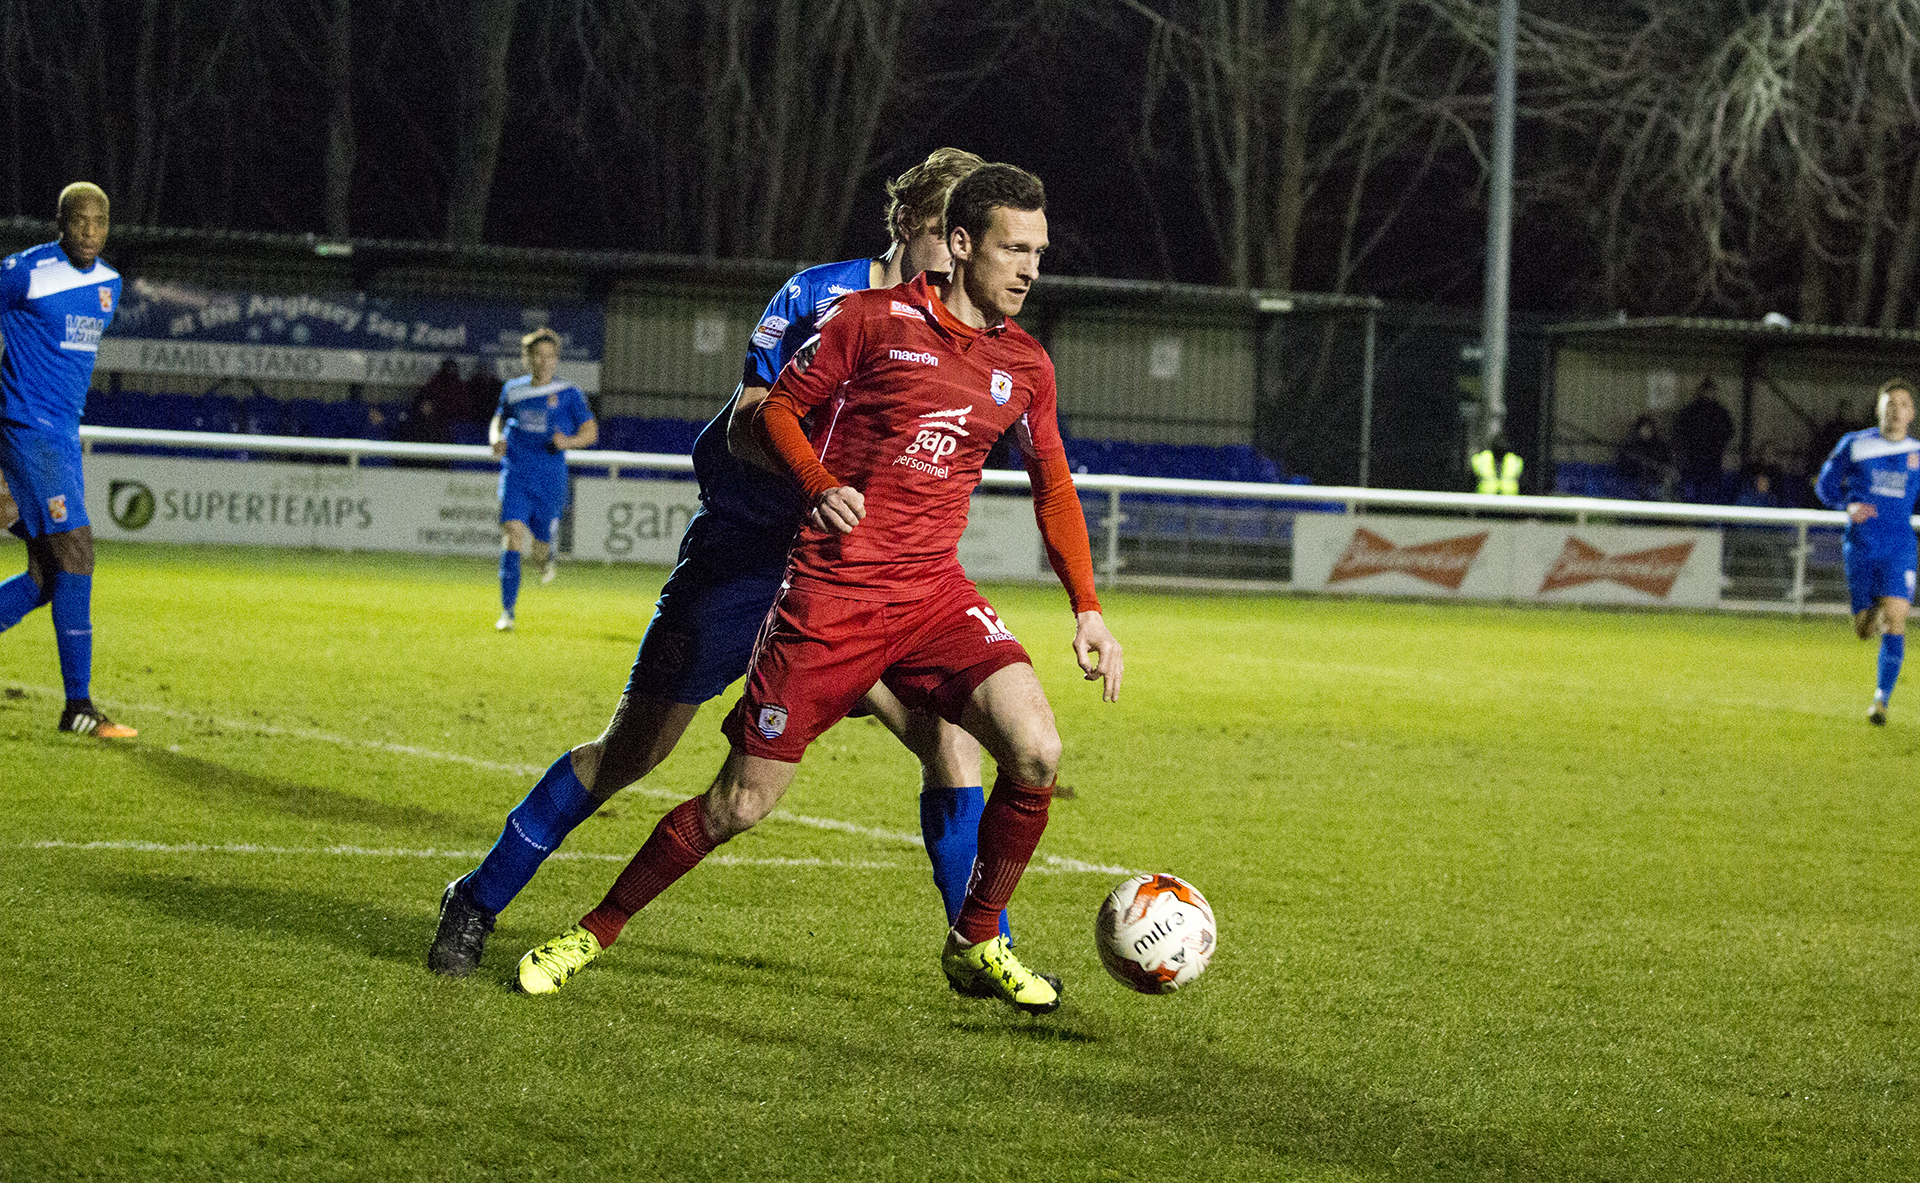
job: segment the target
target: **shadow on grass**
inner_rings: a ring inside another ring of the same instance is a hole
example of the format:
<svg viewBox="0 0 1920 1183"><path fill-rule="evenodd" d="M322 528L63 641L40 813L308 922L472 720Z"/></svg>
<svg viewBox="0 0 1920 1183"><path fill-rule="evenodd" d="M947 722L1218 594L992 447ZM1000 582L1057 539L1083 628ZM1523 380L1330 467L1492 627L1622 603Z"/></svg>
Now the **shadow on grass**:
<svg viewBox="0 0 1920 1183"><path fill-rule="evenodd" d="M422 900L416 908L396 909L349 895L226 881L201 874L176 875L129 873L104 877L98 885L101 891L126 897L132 908L159 911L177 920L213 925L275 938L325 945L380 960L419 966L425 974L425 953L432 938L438 902L437 896Z"/></svg>
<svg viewBox="0 0 1920 1183"><path fill-rule="evenodd" d="M287 815L307 819L397 827L426 831L439 835L470 832L477 836L483 831L469 819L413 806L393 805L326 788L264 777L201 758L156 748L127 748L127 754L152 774L202 794L274 808Z"/></svg>

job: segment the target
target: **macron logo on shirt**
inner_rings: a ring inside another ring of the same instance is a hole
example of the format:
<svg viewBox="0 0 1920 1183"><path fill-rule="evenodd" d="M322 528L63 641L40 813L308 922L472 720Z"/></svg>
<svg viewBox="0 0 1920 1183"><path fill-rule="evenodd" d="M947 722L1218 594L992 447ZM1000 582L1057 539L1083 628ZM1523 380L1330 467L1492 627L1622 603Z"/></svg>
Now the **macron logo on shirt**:
<svg viewBox="0 0 1920 1183"><path fill-rule="evenodd" d="M888 351L890 360L913 362L928 366L938 367L940 358L929 352L893 348Z"/></svg>

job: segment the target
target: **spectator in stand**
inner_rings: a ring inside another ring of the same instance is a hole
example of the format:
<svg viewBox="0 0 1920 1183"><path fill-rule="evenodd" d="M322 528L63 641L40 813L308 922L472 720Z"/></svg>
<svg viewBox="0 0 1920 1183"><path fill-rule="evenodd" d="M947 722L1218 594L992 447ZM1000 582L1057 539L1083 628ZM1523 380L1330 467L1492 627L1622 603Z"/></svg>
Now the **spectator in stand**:
<svg viewBox="0 0 1920 1183"><path fill-rule="evenodd" d="M1671 499L1674 476L1671 450L1659 430L1657 422L1651 414L1641 414L1617 452L1616 467L1627 488L1630 499L1646 501Z"/></svg>
<svg viewBox="0 0 1920 1183"><path fill-rule="evenodd" d="M1789 528L1771 525L1730 525L1723 529L1724 543L1736 566L1750 572L1766 571L1782 598L1791 598L1793 583ZM1743 469L1735 504L1743 507L1776 509L1788 506L1784 468L1780 461L1777 445L1770 440L1762 445L1754 461Z"/></svg>
<svg viewBox="0 0 1920 1183"><path fill-rule="evenodd" d="M1682 499L1698 503L1716 502L1724 496L1723 457L1734 434L1734 425L1730 414L1716 396L1713 379L1702 379L1693 398L1676 413L1673 425L1673 448Z"/></svg>
<svg viewBox="0 0 1920 1183"><path fill-rule="evenodd" d="M450 355L444 359L439 368L422 387L415 401L416 411L422 399L428 400L443 424L469 417L471 413L468 405L470 396L467 382L460 376L458 360ZM489 402L498 397L496 389L489 393Z"/></svg>
<svg viewBox="0 0 1920 1183"><path fill-rule="evenodd" d="M397 427L396 436L404 441L442 443L448 441L448 421L429 385L418 393L404 418ZM456 386L464 394L464 383L456 382Z"/></svg>
<svg viewBox="0 0 1920 1183"><path fill-rule="evenodd" d="M473 371L467 382L467 392L464 413L458 416L460 421L467 422L484 423L488 421L499 400L504 380L500 377L495 360L483 356L476 359Z"/></svg>
<svg viewBox="0 0 1920 1183"><path fill-rule="evenodd" d="M358 386L349 390L343 420L348 438L383 440L389 438L389 429L386 416L380 405L366 402Z"/></svg>
<svg viewBox="0 0 1920 1183"><path fill-rule="evenodd" d="M1756 458L1743 469L1736 504L1751 507L1782 508L1789 504L1785 494L1785 470L1780 458L1778 446L1772 441L1766 441L1761 445Z"/></svg>

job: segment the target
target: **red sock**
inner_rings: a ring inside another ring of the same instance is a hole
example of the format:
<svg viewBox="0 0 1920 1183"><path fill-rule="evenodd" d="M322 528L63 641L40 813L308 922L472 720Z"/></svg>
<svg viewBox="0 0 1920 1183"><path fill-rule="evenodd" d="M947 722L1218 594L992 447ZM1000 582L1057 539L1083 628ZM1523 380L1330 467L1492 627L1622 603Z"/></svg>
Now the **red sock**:
<svg viewBox="0 0 1920 1183"><path fill-rule="evenodd" d="M579 923L595 935L603 948L612 946L631 917L716 848L701 818L701 798L695 798L682 802L659 821L646 842L618 877L603 901Z"/></svg>
<svg viewBox="0 0 1920 1183"><path fill-rule="evenodd" d="M1000 917L1034 852L1047 824L1052 787L1024 785L1002 771L997 777L979 824L978 854L955 928L967 943L987 942L999 934Z"/></svg>

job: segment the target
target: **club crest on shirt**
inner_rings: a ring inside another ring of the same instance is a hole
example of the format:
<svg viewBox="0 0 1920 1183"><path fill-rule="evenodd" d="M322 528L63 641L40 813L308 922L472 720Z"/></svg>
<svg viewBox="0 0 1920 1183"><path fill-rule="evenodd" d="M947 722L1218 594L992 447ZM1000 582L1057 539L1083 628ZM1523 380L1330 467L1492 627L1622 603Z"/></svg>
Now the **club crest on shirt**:
<svg viewBox="0 0 1920 1183"><path fill-rule="evenodd" d="M996 405L1005 405L1013 395L1013 382L1010 374L998 369L992 371L990 383L990 393Z"/></svg>
<svg viewBox="0 0 1920 1183"><path fill-rule="evenodd" d="M788 720L788 710L782 706L770 705L762 707L758 717L757 730L767 739L771 740L783 734Z"/></svg>
<svg viewBox="0 0 1920 1183"><path fill-rule="evenodd" d="M559 400L557 392L551 393L547 396L547 405L549 409L556 409L559 404Z"/></svg>
<svg viewBox="0 0 1920 1183"><path fill-rule="evenodd" d="M1907 458L1907 467L1911 470L1920 470L1920 452L1909 452Z"/></svg>
<svg viewBox="0 0 1920 1183"><path fill-rule="evenodd" d="M112 289L108 286L101 286L97 289L100 306L103 312L111 312L113 308L113 300Z"/></svg>

